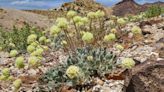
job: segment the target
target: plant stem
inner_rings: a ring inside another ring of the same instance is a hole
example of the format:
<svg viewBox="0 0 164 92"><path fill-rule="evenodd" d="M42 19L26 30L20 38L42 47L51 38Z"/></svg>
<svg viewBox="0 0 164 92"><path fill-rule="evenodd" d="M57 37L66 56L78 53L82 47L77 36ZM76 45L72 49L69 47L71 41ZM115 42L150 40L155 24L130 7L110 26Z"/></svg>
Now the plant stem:
<svg viewBox="0 0 164 92"><path fill-rule="evenodd" d="M90 21L90 33L92 30L92 18Z"/></svg>
<svg viewBox="0 0 164 92"><path fill-rule="evenodd" d="M74 24L77 36L77 39L81 38L80 37L80 33L75 22L73 20L73 24Z"/></svg>
<svg viewBox="0 0 164 92"><path fill-rule="evenodd" d="M82 48L82 43L81 45L82 41L80 39L81 35L80 32L77 27L76 23L74 21L73 19L73 24L74 24L77 36L77 39L80 40L80 44ZM77 44L78 44L78 43L77 42Z"/></svg>
<svg viewBox="0 0 164 92"><path fill-rule="evenodd" d="M74 53L74 51L75 47L71 39L68 35L68 34L67 30L64 30L64 32L66 36L67 42L69 42L69 46ZM73 45L73 46L72 47L72 45Z"/></svg>

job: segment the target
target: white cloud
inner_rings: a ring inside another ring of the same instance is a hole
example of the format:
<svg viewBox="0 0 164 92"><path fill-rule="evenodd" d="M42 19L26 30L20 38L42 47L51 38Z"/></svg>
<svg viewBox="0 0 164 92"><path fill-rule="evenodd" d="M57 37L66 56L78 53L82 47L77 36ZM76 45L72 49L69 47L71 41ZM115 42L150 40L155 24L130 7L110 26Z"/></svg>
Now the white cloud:
<svg viewBox="0 0 164 92"><path fill-rule="evenodd" d="M32 0L19 0L11 2L11 5L14 5L19 6L17 5L22 6L37 6L35 7L39 6L43 6L48 5L43 1L39 1L41 0L36 1Z"/></svg>
<svg viewBox="0 0 164 92"><path fill-rule="evenodd" d="M19 5L26 4L30 3L30 0L25 0L19 1L20 0L11 2L12 5Z"/></svg>
<svg viewBox="0 0 164 92"><path fill-rule="evenodd" d="M63 3L65 2L61 0L61 1L56 0L58 1L48 0L12 0L14 1L10 2L10 5L16 7L20 7L22 9L46 9L54 7L58 7L59 6Z"/></svg>

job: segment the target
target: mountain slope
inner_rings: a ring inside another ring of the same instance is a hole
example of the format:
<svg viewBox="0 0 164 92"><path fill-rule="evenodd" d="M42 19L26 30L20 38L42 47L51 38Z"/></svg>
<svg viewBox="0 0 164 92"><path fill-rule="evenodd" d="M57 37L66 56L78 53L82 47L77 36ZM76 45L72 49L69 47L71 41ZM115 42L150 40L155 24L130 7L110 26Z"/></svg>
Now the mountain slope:
<svg viewBox="0 0 164 92"><path fill-rule="evenodd" d="M155 5L160 5L158 6L164 7L164 2L159 2L161 1L153 3L148 3L141 5L137 3L133 0L122 0L122 1L116 4L113 8L113 14L117 16L125 16L129 14L133 14L134 15L140 13L138 12L142 12L148 9L150 6Z"/></svg>
<svg viewBox="0 0 164 92"><path fill-rule="evenodd" d="M117 16L123 16L127 14L137 14L137 13L142 11L142 6L138 4L133 0L122 0L122 1L116 4L113 8L113 14Z"/></svg>
<svg viewBox="0 0 164 92"><path fill-rule="evenodd" d="M42 28L47 28L50 24L50 22L48 18L44 16L37 14L32 13L19 10L11 9L0 9L0 27L1 27L6 30L12 30L13 26L16 26L21 28L26 23L31 24L29 25L37 27Z"/></svg>
<svg viewBox="0 0 164 92"><path fill-rule="evenodd" d="M153 5L158 5L162 7L164 7L164 2L158 1L159 2L151 3L145 3L143 6L149 7Z"/></svg>

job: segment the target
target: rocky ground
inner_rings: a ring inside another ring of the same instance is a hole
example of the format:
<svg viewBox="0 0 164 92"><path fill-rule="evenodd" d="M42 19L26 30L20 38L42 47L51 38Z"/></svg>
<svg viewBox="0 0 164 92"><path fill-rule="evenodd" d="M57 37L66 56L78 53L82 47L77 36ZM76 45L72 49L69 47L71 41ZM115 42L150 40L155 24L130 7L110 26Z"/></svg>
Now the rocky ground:
<svg viewBox="0 0 164 92"><path fill-rule="evenodd" d="M149 25L145 25L142 30L144 31L142 32L147 32L149 33L144 35L144 39L133 44L131 48L126 49L122 52L120 52L114 49L110 48L112 52L113 51L119 55L119 59L123 58L124 57L131 57L135 59L138 63L136 67L135 67L130 71L126 71L122 74L125 74L126 77L124 81L120 80L115 81L113 80L106 81L103 85L99 85L99 84L95 86L94 90L99 90L93 92L99 92L103 91L104 92L108 92L110 91L108 90L113 90L109 92L111 92L162 92L164 91L164 87L163 82L164 76L163 71L164 73L164 54L163 56L164 50L164 28L163 30L164 21L161 22L156 24ZM131 29L131 26L134 25L139 25L138 21L137 23L130 23L124 28L127 30Z"/></svg>
<svg viewBox="0 0 164 92"><path fill-rule="evenodd" d="M128 71L124 70L120 73L125 77L125 80L120 79L116 80L109 79L104 82L99 79L97 79L97 85L90 91L88 92L110 92L122 92L163 92L164 90L163 86L164 87L163 83L164 77L163 73L164 71L164 23L163 18L154 19L157 20L153 22L150 19L147 24L143 24L144 21L140 22L132 23L127 24L124 29L129 30L130 30L133 25L140 25L140 27L142 23L143 38L124 50L124 51L120 52L116 50L113 48L108 48L109 50L114 51L114 53L119 55L118 61L119 60L123 58L121 57L130 57L134 58L137 63L137 64L133 69ZM14 66L14 58L9 58L8 53L1 52L0 55L0 71L5 67L7 67L11 69L11 73L15 78L19 78L23 80L23 84L20 90L22 91L29 92L36 92L37 90L38 85L37 81L41 74L45 73L48 69L52 67L58 62L62 62L66 60L67 59L67 55L61 50L60 50L56 52L49 52L45 53L43 63L42 61L43 66L42 66L37 69L29 69L27 65L24 69L20 70L16 68L12 67ZM0 92L12 92L12 86L10 81L7 83L1 82L0 85ZM65 91L65 90L61 92L75 92L73 91ZM28 58L29 56L27 55L23 55ZM129 35L129 39L132 40L130 37Z"/></svg>

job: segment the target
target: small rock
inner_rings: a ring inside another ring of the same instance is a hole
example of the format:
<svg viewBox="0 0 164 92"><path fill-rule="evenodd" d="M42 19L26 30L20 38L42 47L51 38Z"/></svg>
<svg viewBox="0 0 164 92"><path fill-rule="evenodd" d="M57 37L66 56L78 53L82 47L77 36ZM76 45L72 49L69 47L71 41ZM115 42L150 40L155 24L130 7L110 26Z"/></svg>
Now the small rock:
<svg viewBox="0 0 164 92"><path fill-rule="evenodd" d="M143 62L150 58L152 54L151 54L155 48L153 47L151 47L147 45L143 46L136 47L135 49L131 48L133 49L128 49L122 52L120 56L123 57L132 57L138 61Z"/></svg>
<svg viewBox="0 0 164 92"><path fill-rule="evenodd" d="M33 69L29 69L31 70L28 70L28 74L31 76L35 76L37 73L37 71Z"/></svg>
<svg viewBox="0 0 164 92"><path fill-rule="evenodd" d="M97 78L96 79L96 83L99 85L103 85L104 83L101 79Z"/></svg>
<svg viewBox="0 0 164 92"><path fill-rule="evenodd" d="M128 35L128 38L133 38L133 33L130 32Z"/></svg>

